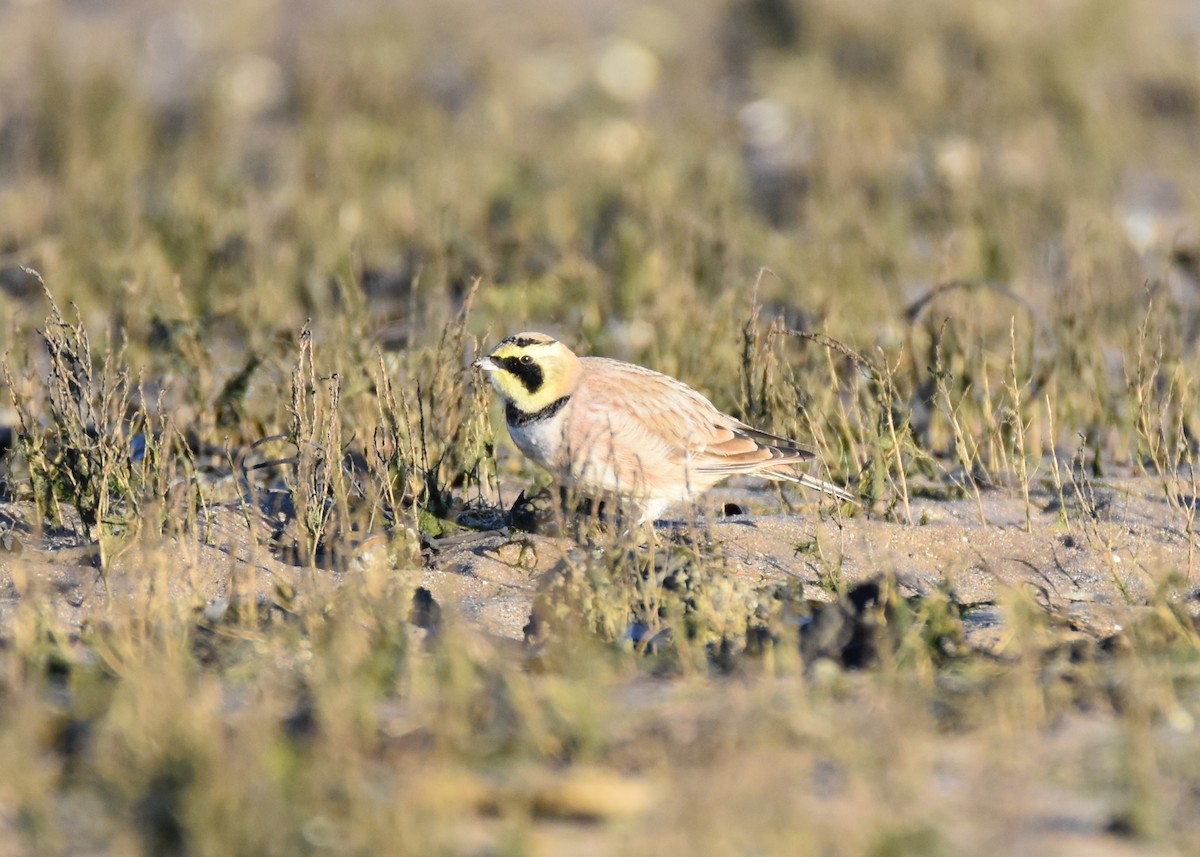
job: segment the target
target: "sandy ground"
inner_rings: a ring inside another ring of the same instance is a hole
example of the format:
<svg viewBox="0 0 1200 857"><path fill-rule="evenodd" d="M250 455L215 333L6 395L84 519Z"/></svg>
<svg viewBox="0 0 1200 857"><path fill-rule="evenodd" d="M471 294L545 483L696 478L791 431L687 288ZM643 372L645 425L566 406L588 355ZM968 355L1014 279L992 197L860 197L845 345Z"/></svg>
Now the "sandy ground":
<svg viewBox="0 0 1200 857"><path fill-rule="evenodd" d="M800 582L809 598L828 598L830 579L847 583L893 575L903 594L921 594L948 584L957 601L970 608L993 604L1010 587L1029 587L1042 605L1105 637L1175 573L1183 582L1178 597L1196 601L1187 589L1196 559L1189 548L1185 514L1167 504L1157 483L1146 478L1103 481L1089 510L1069 501L1063 515L1054 497L1046 493L1032 496L1028 525L1022 497L996 491L983 494L982 511L975 500L912 500L912 525L865 514L842 518L829 505L801 507L809 514L760 514L709 518L704 526L728 572L754 587L785 581ZM539 582L558 569L575 545L569 539L507 530L466 532L428 542L421 580L443 608L457 613L490 635L520 640ZM19 599L41 593L66 625L77 627L105 596L94 547L70 530L51 535L35 533L29 504L0 504L0 624ZM236 589L271 599L278 585L301 586L308 575L269 549L266 523L254 539L239 508L232 504L215 508L201 541L163 545L187 572L162 581L171 597L203 605L229 598ZM762 489L734 488L711 492L707 506L770 506L774 498ZM108 584L118 593L127 581L141 586L140 557L116 556ZM332 584L355 568L352 560L347 569L316 573ZM657 537L672 539L672 523L659 522ZM368 544L349 551L367 556L378 547Z"/></svg>
<svg viewBox="0 0 1200 857"><path fill-rule="evenodd" d="M754 586L799 580L810 598L827 598L835 576L847 583L892 574L906 595L949 585L961 605L978 608L982 620L968 623L967 640L982 649L998 647L1005 632L992 605L1013 588L1028 587L1040 603L1095 638L1108 636L1146 607L1147 599L1176 572L1173 596L1195 607L1189 574L1192 561L1184 513L1166 503L1156 482L1129 477L1098 484L1090 507L1068 502L1065 521L1050 491L1034 496L1027 527L1024 501L1016 493L988 492L983 497L984 524L975 499L955 501L913 500L911 526L867 514L842 519L811 501L802 514L756 514L714 519L706 526L729 573ZM1026 853L1080 855L1176 854L1171 848L1151 846L1110 833L1114 807L1109 799L1057 781L1049 773L1101 753L1121 737L1112 717L1079 712L1046 731L1008 765L974 744L969 733L948 736L936 749L936 776L918 787L926 791L927 822L964 854ZM537 588L558 571L576 544L566 539L508 531L459 533L426 546L420 579L441 606L489 638L520 640ZM279 559L262 536L252 538L241 511L232 504L217 508L201 541L163 544L164 556L177 560L180 574L164 574L155 584L162 595L204 611L219 610L234 595L274 598L279 587L335 586L364 561L380 562L379 545L366 544L340 571L304 571ZM110 605L94 548L69 532L52 536L35 534L28 505L0 505L0 634L23 599L34 599L71 630ZM737 687L693 701L691 688L666 682L651 688L652 705L678 712L670 720L685 732L689 721L704 722L712 706L746 705L746 717L755 717L754 700L739 702ZM608 830L549 821L538 829L544 853L620 854ZM696 774L696 782L741 775L728 767L787 765L770 747L749 748L746 757L720 758ZM107 589L118 599L146 590L138 558L116 556ZM779 508L777 497L761 489L738 487L712 492L710 507L733 501L750 508ZM651 829L673 800L707 800L705 790L689 794L685 770L679 793L649 801L641 821ZM766 783L727 795L752 807L778 799ZM479 829L463 829L485 842L493 837L484 818ZM830 818L853 809L832 801ZM671 526L659 525L659 538L671 539ZM631 700L646 694L633 686Z"/></svg>
<svg viewBox="0 0 1200 857"><path fill-rule="evenodd" d="M991 605L1011 587L1030 587L1041 604L1104 637L1132 613L1174 572L1189 580L1192 557L1184 514L1168 506L1156 482L1128 477L1099 485L1090 511L1069 500L1063 516L1055 497L1045 493L1031 497L1029 523L1023 498L995 492L983 494L983 518L976 500L912 500L913 526L868 514L845 518L811 506L811 514L746 515L712 519L707 525L729 572L755 586L788 580L803 582L807 597L828 598L828 581L835 577L846 583L893 575L904 594L923 594L948 583L957 601L970 608ZM452 605L493 634L518 637L540 577L558 567L570 545L562 540L534 535L497 532L450 539L439 549L423 580L440 601ZM708 505L771 501L763 492L731 489L713 492ZM670 525L659 524L660 536L670 538Z"/></svg>

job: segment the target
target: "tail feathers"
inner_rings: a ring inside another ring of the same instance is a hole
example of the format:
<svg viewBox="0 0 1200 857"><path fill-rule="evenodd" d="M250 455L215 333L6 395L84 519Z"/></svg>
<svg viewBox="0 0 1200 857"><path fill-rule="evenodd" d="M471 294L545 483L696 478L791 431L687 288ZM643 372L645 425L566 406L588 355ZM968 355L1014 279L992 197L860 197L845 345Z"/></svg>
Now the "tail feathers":
<svg viewBox="0 0 1200 857"><path fill-rule="evenodd" d="M768 478L796 483L821 492L842 501L860 505L858 497L846 489L815 477L808 474L799 472L791 468L780 468L776 469L758 471L757 475L764 476Z"/></svg>
<svg viewBox="0 0 1200 857"><path fill-rule="evenodd" d="M841 487L806 474L801 474L798 480L800 484L831 496L842 501L860 505L859 499L849 491Z"/></svg>

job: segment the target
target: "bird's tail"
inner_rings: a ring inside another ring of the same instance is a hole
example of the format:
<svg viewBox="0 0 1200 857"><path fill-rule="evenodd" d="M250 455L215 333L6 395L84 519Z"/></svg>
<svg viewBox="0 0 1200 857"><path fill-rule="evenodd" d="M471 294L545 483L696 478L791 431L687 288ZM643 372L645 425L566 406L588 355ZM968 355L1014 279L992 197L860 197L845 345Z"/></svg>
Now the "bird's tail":
<svg viewBox="0 0 1200 857"><path fill-rule="evenodd" d="M759 471L758 475L765 476L769 478L793 482L821 492L842 501L851 503L855 505L861 505L859 498L848 490L836 485L805 473L800 472L790 467L785 468L781 467L777 469Z"/></svg>
<svg viewBox="0 0 1200 857"><path fill-rule="evenodd" d="M824 493L844 502L849 502L855 505L861 505L858 497L849 491L841 487L807 474L798 474L798 481L802 485Z"/></svg>

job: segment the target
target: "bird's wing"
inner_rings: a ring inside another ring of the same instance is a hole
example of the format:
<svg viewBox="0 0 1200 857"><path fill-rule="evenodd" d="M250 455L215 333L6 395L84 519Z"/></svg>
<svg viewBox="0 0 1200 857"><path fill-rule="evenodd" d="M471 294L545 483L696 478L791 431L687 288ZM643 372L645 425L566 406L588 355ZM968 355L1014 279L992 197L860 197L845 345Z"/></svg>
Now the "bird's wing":
<svg viewBox="0 0 1200 857"><path fill-rule="evenodd" d="M729 474L754 471L774 464L785 465L812 459L815 453L792 440L759 431L722 412L698 392L674 378L630 364L598 358L585 358L593 375L585 399L574 409L574 418L582 421L580 436L611 438L614 448L633 446L675 461L685 461L698 472Z"/></svg>

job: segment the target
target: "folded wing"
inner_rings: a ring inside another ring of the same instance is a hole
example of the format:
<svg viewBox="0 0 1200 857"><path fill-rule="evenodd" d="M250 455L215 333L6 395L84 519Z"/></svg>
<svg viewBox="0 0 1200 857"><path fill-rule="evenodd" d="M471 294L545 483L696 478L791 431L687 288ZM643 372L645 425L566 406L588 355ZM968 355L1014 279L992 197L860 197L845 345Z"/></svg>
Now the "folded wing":
<svg viewBox="0 0 1200 857"><path fill-rule="evenodd" d="M696 391L674 378L639 367L595 357L586 360L610 363L612 383L589 386L587 402L580 402L574 416L583 422L579 436L588 437L595 446L611 445L615 452L632 446L646 451L647 460L654 460L651 451L672 462L686 463L695 473L721 475L756 472L796 464L816 457L813 451L790 439L759 431L724 413Z"/></svg>

